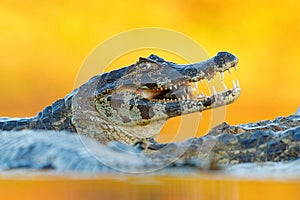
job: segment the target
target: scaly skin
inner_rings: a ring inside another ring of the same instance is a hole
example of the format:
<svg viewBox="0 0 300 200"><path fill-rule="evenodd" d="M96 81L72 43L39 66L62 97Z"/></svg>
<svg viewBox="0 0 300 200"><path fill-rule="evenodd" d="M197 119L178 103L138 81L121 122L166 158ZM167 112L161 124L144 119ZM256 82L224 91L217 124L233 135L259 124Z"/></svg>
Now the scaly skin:
<svg viewBox="0 0 300 200"><path fill-rule="evenodd" d="M142 173L149 172L163 174L170 173L181 174L194 173L198 174L200 169L221 169L229 164L233 164L249 162L282 161L290 161L279 165L271 164L275 166L276 174L279 173L286 175L286 171L299 177L299 173L295 173L300 163L300 115L294 115L287 117L280 117L274 120L261 121L237 126L230 126L224 123L211 130L208 135L201 138L195 138L182 142L165 144L165 145L160 144L160 149L155 151L147 150L144 154L138 148L118 142L113 142L107 145L102 145L87 137L78 137L74 134L69 134L63 131L58 132L52 131L42 131L4 132L0 134L0 170L4 170L20 168L43 169L52 169L61 171L109 172L115 172L120 171L125 172ZM260 164L249 165L257 169ZM237 168L241 169L245 166L237 166ZM266 127L271 127L267 131ZM272 128L277 126L276 130Z"/></svg>
<svg viewBox="0 0 300 200"><path fill-rule="evenodd" d="M299 159L300 155L300 115L292 115L287 117L279 117L274 120L267 120L254 123L244 124L235 126L231 126L225 123L219 125L211 130L207 135L200 138L193 138L183 142L160 145L160 149L149 153L152 158L156 158L158 157L166 162L171 162L171 160L179 157L184 162L188 162L209 159L218 164L234 164L250 162L262 162L271 161L275 162L284 161L289 161Z"/></svg>
<svg viewBox="0 0 300 200"><path fill-rule="evenodd" d="M166 61L157 56L152 55L147 58L140 58L138 62L130 66L99 75L94 77L63 99L57 101L52 105L47 107L35 117L23 119L12 119L8 118L0 120L0 130L7 130L5 131L29 129L66 130L70 132L75 132L92 137L102 143L107 143L113 140L120 141L129 144L133 144L141 142L145 143L151 138L157 136L167 120L173 117L195 112L201 112L205 110L229 104L235 101L240 96L240 90L238 83L234 83L234 88L218 93L214 93L210 96L199 94L194 85L198 82L205 79L209 80L213 78L218 72L222 74L231 68L236 66L238 61L237 57L227 52L219 52L216 56L210 59L199 63L182 65Z"/></svg>
<svg viewBox="0 0 300 200"><path fill-rule="evenodd" d="M28 118L0 118L0 130L5 131L17 131L25 129L46 130L65 130L71 132L76 132L75 128L71 121L72 115L71 108L72 94L63 99L60 99L54 102L51 106L47 106L42 112L38 113L38 115L34 117Z"/></svg>
<svg viewBox="0 0 300 200"><path fill-rule="evenodd" d="M47 107L35 117L22 119L0 118L0 130L7 131L13 131L26 129L66 130L70 132L75 132L89 136L105 144L113 140L129 144L134 144L138 142L144 142L156 136L169 118L185 114L202 111L234 102L240 95L239 83L234 83L234 88L208 96L199 95L195 90L194 83L204 79L212 79L218 72L222 73L237 64L237 58L228 52L221 52L216 56L206 61L194 64L180 65L166 61L153 55L147 58L141 58L136 64L96 76L64 98ZM153 142L149 148L137 156L137 160L144 159L142 163L137 162L142 169L154 166L164 166L170 164L191 164L197 166L208 159L217 164L234 164L246 162L282 161L298 159L300 155L300 115L285 117L279 117L272 121L268 120L255 123L233 126L224 123L211 130L206 136L177 143L159 144ZM4 146L4 153L6 147L12 147L11 151L19 152L19 148L23 150L27 143L25 139L22 144L14 142L14 138L18 138L18 135L14 133L10 141L13 146ZM13 158L8 154L4 163L7 168L7 160L12 159L13 168L18 167L19 157ZM43 150L51 155L53 148L51 143L51 149L47 144ZM29 145L29 150L35 149L37 137ZM39 150L33 155L28 153L29 158L35 158L40 156ZM37 166L42 168L50 166L48 162L41 166L38 158ZM95 165L101 170L107 167ZM68 143L71 149L78 149ZM125 162L123 167L126 168L129 162ZM60 136L63 140L68 136ZM59 152L59 144L55 149ZM63 151L69 150L62 146ZM24 132L22 138L27 138ZM115 160L117 165L120 165L119 161ZM24 167L22 161L19 167ZM29 165L36 159L30 160ZM111 150L108 144L107 151ZM72 164L79 163L80 159ZM144 157L145 153L150 157ZM114 161L114 158L108 159Z"/></svg>

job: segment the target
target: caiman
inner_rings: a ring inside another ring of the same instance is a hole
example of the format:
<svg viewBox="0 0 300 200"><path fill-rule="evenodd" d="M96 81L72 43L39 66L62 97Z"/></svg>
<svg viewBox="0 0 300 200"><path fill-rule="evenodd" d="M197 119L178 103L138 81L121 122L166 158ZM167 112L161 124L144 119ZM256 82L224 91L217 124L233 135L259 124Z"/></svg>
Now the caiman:
<svg viewBox="0 0 300 200"><path fill-rule="evenodd" d="M273 121L261 121L256 124L250 124L235 126L230 126L224 123L211 130L207 135L200 138L193 138L184 142L164 144L153 143L153 138L159 134L166 121L170 118L196 112L201 112L205 110L229 104L238 99L241 91L238 81L234 81L230 90L224 83L224 90L218 93L213 87L210 94L205 94L198 90L198 86L204 79L209 81L219 74L222 78L225 72L237 67L238 58L229 52L219 52L217 55L208 60L192 64L177 64L165 60L155 55L151 55L147 58L141 58L133 65L99 75L94 77L62 99L58 100L34 117L21 119L5 118L0 118L0 129L6 133L1 135L2 139L12 142L12 147L5 145L0 149L0 153L7 148L12 148L18 152L25 147L13 142L17 131L26 129L39 130L49 130L64 131L81 134L95 139L101 143L105 144L116 141L131 145L136 144L145 144L147 148L150 140L150 147L145 151L150 160L148 164L157 161L164 163L169 163L176 158L180 158L184 163L188 163L207 158L212 158L217 164L233 164L245 162L282 161L298 159L300 155L300 119L299 115L288 117L280 117ZM18 161L19 157L14 158L8 154L3 161L4 166L10 158L14 167ZM30 149L34 149L37 139L33 139L30 144ZM38 151L33 155L27 155L31 158L40 158ZM42 141L51 146L59 143ZM13 138L9 138L9 132L13 132ZM43 148L53 156L52 151ZM60 135L62 139L70 137ZM19 138L25 137L25 132ZM65 151L66 147L60 147ZM28 135L33 138L32 134ZM53 132L49 137L53 136Z"/></svg>
<svg viewBox="0 0 300 200"><path fill-rule="evenodd" d="M147 58L140 58L135 64L93 77L89 81L73 91L63 99L58 100L51 105L47 107L35 117L20 119L2 118L0 121L0 130L7 131L29 129L64 130L89 136L105 144L111 141L115 140L123 142L127 144L146 143L150 139L158 135L167 120L170 118L194 112L201 112L205 110L229 104L235 101L240 95L240 89L238 81L233 81L233 88L228 90L225 84L224 91L218 93L212 88L212 95L207 95L197 90L198 83L204 80L211 80L219 73L223 77L225 71L229 71L237 66L238 58L232 54L227 52L220 52L212 58L202 62L191 64L176 64L165 60L155 55L151 55Z"/></svg>

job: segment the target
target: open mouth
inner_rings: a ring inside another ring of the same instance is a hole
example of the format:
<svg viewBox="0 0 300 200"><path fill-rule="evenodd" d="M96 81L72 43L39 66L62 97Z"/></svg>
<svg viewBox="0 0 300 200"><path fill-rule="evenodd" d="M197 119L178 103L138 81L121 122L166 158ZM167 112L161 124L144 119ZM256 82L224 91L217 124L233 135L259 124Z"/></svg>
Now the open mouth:
<svg viewBox="0 0 300 200"><path fill-rule="evenodd" d="M167 86L163 86L158 88L153 88L147 87L139 88L136 92L144 98L153 101L173 102L180 101L204 101L212 97L217 96L227 96L227 93L231 95L236 93L236 92L240 91L240 86L238 80L232 80L232 86L229 90L223 80L224 76L224 72L227 71L231 76L231 69L233 68L237 70L236 64L233 65L224 70L216 72L211 72L208 76L204 77L204 76L192 79L197 81L188 80L184 80ZM223 91L217 92L214 86L210 89L210 94L207 94L200 89L203 88L204 80L208 80L209 81L215 77L219 73L223 83Z"/></svg>

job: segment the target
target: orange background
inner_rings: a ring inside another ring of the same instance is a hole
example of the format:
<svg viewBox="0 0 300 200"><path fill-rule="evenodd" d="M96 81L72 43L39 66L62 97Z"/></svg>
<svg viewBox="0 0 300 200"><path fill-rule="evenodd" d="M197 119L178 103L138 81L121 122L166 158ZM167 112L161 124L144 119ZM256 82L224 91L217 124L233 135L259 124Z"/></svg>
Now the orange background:
<svg viewBox="0 0 300 200"><path fill-rule="evenodd" d="M211 57L221 50L229 51L240 57L239 70L236 74L239 78L242 89L242 95L238 101L227 107L226 121L232 124L242 123L264 119L271 119L280 115L288 115L294 113L300 103L300 96L298 88L300 69L299 65L300 27L299 2L295 0L245 1L232 0L226 1L180 1L176 0L162 1L76 1L13 1L1 0L0 8L0 116L32 116L55 100L68 94L73 88L77 73L83 61L92 49L105 40L113 35L130 29L154 26L176 30L192 38L204 47Z"/></svg>
<svg viewBox="0 0 300 200"><path fill-rule="evenodd" d="M120 1L70 1L66 0L56 1L33 1L1 0L0 7L0 116L32 116L55 100L68 94L73 88L77 74L84 59L96 46L113 35L130 29L148 27L159 27L172 29L180 32L194 39L205 48L211 57L221 50L228 50L240 58L239 70L236 74L239 78L242 89L242 95L238 101L227 107L226 121L232 124L242 123L264 119L271 119L281 115L288 115L294 113L300 103L299 84L300 69L299 65L300 29L299 0L264 0L241 1L237 0L218 1L206 0L194 0L190 1L168 0L136 1L132 0ZM64 195L70 198L79 193L87 195L101 190L105 184L84 183L67 185L67 180L61 183L51 182L46 183L29 181L14 183L0 182L7 196L14 197L26 194L31 198L33 194L45 197L37 188L41 187L41 191L60 197ZM239 185L240 199L267 199L282 198L299 199L299 183L291 186L278 181L275 188L271 182L261 182L269 185L261 185L256 182ZM180 180L172 180L171 187L160 187L170 195L170 199L190 194L191 188L207 190L208 195L217 194L212 188L216 188L213 181L202 185L202 180L210 180L211 176L204 179L198 176L195 183L185 183L180 187L185 188L184 193L176 185ZM48 183L53 183L53 190L49 187ZM131 192L126 188L120 192ZM119 190L121 186L115 186ZM224 197L223 193L220 198Z"/></svg>

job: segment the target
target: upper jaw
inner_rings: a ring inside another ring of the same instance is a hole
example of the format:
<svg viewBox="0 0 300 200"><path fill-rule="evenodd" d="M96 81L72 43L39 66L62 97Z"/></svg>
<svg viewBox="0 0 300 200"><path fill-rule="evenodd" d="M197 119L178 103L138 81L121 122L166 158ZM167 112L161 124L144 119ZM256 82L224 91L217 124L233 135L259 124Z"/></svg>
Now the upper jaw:
<svg viewBox="0 0 300 200"><path fill-rule="evenodd" d="M238 58L232 54L228 52L219 52L217 55L208 60L193 64L187 65L182 65L182 67L181 74L186 77L186 79L190 82L196 82L204 79L209 80L213 78L217 73L218 72L220 73L222 78L224 77L224 72L227 71L230 73L232 68L236 69L237 71Z"/></svg>
<svg viewBox="0 0 300 200"><path fill-rule="evenodd" d="M183 65L176 65L172 67L176 69L176 71L181 73L182 77L176 81L174 80L165 85L144 89L146 88L142 88L138 89L138 93L145 98L149 100L168 102L181 101L183 100L198 101L207 99L209 97L203 92L198 90L198 85L202 83L204 79L205 80L211 80L219 73L223 80L225 70L228 71L230 75L233 68L237 71L237 66L238 60L235 56L227 52L220 52L214 57L208 60L201 62L193 64ZM214 87L211 90L211 97L223 94L223 96L229 92L235 93L240 92L239 81L233 81L233 87L228 90L226 85L223 82L224 91L217 93Z"/></svg>

